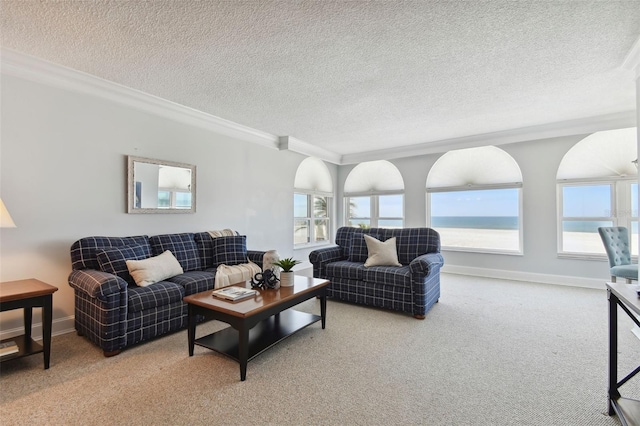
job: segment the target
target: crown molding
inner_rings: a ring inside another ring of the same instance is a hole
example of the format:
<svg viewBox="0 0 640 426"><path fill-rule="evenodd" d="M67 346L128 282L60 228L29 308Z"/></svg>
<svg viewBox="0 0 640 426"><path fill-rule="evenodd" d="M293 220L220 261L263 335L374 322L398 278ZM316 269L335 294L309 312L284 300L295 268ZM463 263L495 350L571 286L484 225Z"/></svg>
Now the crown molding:
<svg viewBox="0 0 640 426"><path fill-rule="evenodd" d="M281 136L279 139L279 146L281 150L289 150L301 154L318 158L334 164L340 165L342 156L339 154L333 152L313 145L290 136Z"/></svg>
<svg viewBox="0 0 640 426"><path fill-rule="evenodd" d="M489 133L429 142L420 144L354 154L343 155L341 165L352 164L368 161L397 159L421 155L441 153L451 150L491 145L495 146L513 143L559 137L592 133L597 131L610 130L636 126L636 112L631 110L622 112L540 125Z"/></svg>
<svg viewBox="0 0 640 426"><path fill-rule="evenodd" d="M214 132L274 149L279 149L279 141L278 136L257 130L189 107L79 71L9 49L4 48L0 50L0 72L3 74L39 83L101 98L122 104L126 106L186 124L203 128Z"/></svg>
<svg viewBox="0 0 640 426"><path fill-rule="evenodd" d="M636 79L640 78L640 36L635 42L631 49L627 54L621 66L624 69L629 70L633 72Z"/></svg>
<svg viewBox="0 0 640 426"><path fill-rule="evenodd" d="M636 126L636 111L628 111L598 116L484 134L427 142L415 145L409 145L374 151L342 155L311 144L290 136L280 137L255 129L140 91L79 71L9 49L0 48L0 70L2 74L97 97L189 125L200 127L217 133L273 149L286 150L309 156L313 156L337 165L345 165L377 160L388 160L430 154L439 154L449 150L468 148L486 145L500 145L539 139L591 133L596 131L609 130ZM640 71L640 37L624 60L623 68L635 71L637 75Z"/></svg>

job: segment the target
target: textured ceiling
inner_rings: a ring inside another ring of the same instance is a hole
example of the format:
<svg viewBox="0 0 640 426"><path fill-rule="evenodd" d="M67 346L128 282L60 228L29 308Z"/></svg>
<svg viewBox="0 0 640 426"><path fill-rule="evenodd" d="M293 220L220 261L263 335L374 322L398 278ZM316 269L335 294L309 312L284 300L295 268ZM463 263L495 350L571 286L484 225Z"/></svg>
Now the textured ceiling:
<svg viewBox="0 0 640 426"><path fill-rule="evenodd" d="M586 1L292 1L0 1L2 46L97 76L273 135L290 136L340 154L352 154L635 110L635 87L632 73L620 67L640 33L640 0Z"/></svg>

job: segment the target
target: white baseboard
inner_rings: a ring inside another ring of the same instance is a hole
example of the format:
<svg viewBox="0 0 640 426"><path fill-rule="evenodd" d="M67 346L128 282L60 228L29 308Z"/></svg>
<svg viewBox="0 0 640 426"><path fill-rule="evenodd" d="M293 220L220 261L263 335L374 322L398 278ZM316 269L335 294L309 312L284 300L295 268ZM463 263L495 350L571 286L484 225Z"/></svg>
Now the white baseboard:
<svg viewBox="0 0 640 426"><path fill-rule="evenodd" d="M451 265L446 265L440 270L444 273L473 276L520 281L534 282L539 283L599 289L605 289L606 279L595 279L580 277L555 275L516 271L461 266Z"/></svg>
<svg viewBox="0 0 640 426"><path fill-rule="evenodd" d="M64 318L54 319L52 323L52 335L54 336L69 333L75 331L74 322L74 316L70 316ZM8 339L15 336L24 334L24 329L22 326L17 328L0 331L0 340ZM32 338L35 340L42 340L42 323L32 323Z"/></svg>

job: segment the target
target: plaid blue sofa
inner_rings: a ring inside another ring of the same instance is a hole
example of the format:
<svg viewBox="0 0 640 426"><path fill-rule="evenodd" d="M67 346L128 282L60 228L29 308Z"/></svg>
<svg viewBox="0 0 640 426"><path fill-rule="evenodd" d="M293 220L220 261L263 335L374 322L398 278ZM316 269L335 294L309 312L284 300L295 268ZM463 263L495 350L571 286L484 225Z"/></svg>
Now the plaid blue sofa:
<svg viewBox="0 0 640 426"><path fill-rule="evenodd" d="M313 266L313 277L331 280L327 293L329 297L350 302L409 313L420 319L424 319L427 311L440 299L440 270L443 264L443 258L440 252L440 236L435 230L428 228L415 228L393 229L376 228L366 229L347 227L342 227L337 230L336 241L337 246L319 249L311 252L309 258ZM363 234L372 236L384 242L395 236L398 259L402 266L379 266L365 267L364 263L369 255Z"/></svg>
<svg viewBox="0 0 640 426"><path fill-rule="evenodd" d="M67 281L74 290L75 306L75 327L79 335L83 335L102 349L106 357L116 355L124 348L188 326L187 305L182 301L185 296L214 288L214 279L217 266L221 264L232 265L247 263L247 258L262 267L263 251L246 250L246 237L239 235L213 238L206 232L194 233L168 234L154 236L106 237L98 236L82 238L71 245L72 270ZM183 268L183 274L143 287L136 286L127 269L126 260L140 260L161 254L166 250L170 250Z"/></svg>

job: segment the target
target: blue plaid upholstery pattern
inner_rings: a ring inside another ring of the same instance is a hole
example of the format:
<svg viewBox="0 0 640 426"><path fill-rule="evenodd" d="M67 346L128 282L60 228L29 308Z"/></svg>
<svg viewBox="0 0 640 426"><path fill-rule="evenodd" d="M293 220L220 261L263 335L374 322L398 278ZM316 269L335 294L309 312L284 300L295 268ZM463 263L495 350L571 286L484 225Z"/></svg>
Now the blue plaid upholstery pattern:
<svg viewBox="0 0 640 426"><path fill-rule="evenodd" d="M186 327L188 322L186 305L182 300L184 296L214 288L215 268L210 272L205 272L206 258L213 267L214 253L213 241L208 233L202 232L197 234L173 234L156 236L151 239L147 236L123 237L89 237L81 239L71 245L71 254L73 270L69 276L69 285L74 289L75 309L75 329L106 352L117 351L131 345ZM185 273L146 287L138 287L127 283L126 259L160 254L169 249L179 261ZM245 236L242 241L244 253L241 263L246 263L247 258L262 266L263 251L247 251ZM227 260L237 257L237 245L221 245L220 250L230 249L234 250Z"/></svg>
<svg viewBox="0 0 640 426"><path fill-rule="evenodd" d="M162 281L145 287L132 286L128 288L128 313L137 312L162 306L181 301L184 296L184 290L180 285L166 281Z"/></svg>
<svg viewBox="0 0 640 426"><path fill-rule="evenodd" d="M75 327L78 332L84 335L91 341L107 352L117 350L124 346L124 322L127 310L126 291L127 284L123 279L104 272L91 270L77 270L72 272L69 278L69 284L74 290L74 297L75 303L74 314Z"/></svg>
<svg viewBox="0 0 640 426"><path fill-rule="evenodd" d="M363 275L363 281L370 283L377 283L410 288L412 280L411 272L409 266L396 267L390 266L374 266L372 267L364 268Z"/></svg>
<svg viewBox="0 0 640 426"><path fill-rule="evenodd" d="M90 269L101 270L97 258L96 250L114 247L130 246L149 245L149 239L147 235L142 236L126 237L103 237L99 236L83 238L73 243L71 247L71 251L72 269Z"/></svg>
<svg viewBox="0 0 640 426"><path fill-rule="evenodd" d="M213 289L214 287L215 271L211 272L201 271L190 271L177 276L172 277L166 280L179 285L184 289L185 296Z"/></svg>
<svg viewBox="0 0 640 426"><path fill-rule="evenodd" d="M440 298L440 269L443 264L443 258L440 252L440 236L435 230L428 228L414 228L394 229L376 228L366 229L343 227L338 229L335 241L339 246L319 249L311 252L309 258L313 266L313 277L331 280L327 296L350 302L410 313L414 315L424 315ZM346 261L347 257L351 260L356 256L364 257L361 247L354 246L354 242L362 240L366 247L362 234L370 234L383 241L396 237L399 260L404 266L398 267L380 266L365 268L358 262Z"/></svg>
<svg viewBox="0 0 640 426"><path fill-rule="evenodd" d="M126 324L126 331L123 338L124 346L128 346L152 339L167 333L181 329L186 327L188 323L188 308L186 303L180 301L155 308L142 311L129 313L123 324Z"/></svg>
<svg viewBox="0 0 640 426"><path fill-rule="evenodd" d="M222 264L231 266L240 264L247 263L247 259L246 236L224 236L224 237L213 238L213 266L216 267Z"/></svg>
<svg viewBox="0 0 640 426"><path fill-rule="evenodd" d="M150 239L153 255L158 256L168 249L175 256L185 272L197 270L201 270L201 264L200 255L194 237L194 233L183 233L181 234L168 234L153 236Z"/></svg>
<svg viewBox="0 0 640 426"><path fill-rule="evenodd" d="M146 244L145 245L127 246L96 250L96 254L101 271L113 274L122 278L130 284L135 285L135 282L129 273L125 260L142 260L151 257L150 245Z"/></svg>
<svg viewBox="0 0 640 426"><path fill-rule="evenodd" d="M343 278L353 280L363 280L365 268L363 262L340 261L336 261L331 263L327 265L327 275L333 277Z"/></svg>
<svg viewBox="0 0 640 426"><path fill-rule="evenodd" d="M354 262L365 262L368 257L368 250L364 236L364 233L353 233L350 243L349 256L349 261ZM368 235L379 240L380 240L380 236L377 234L366 233Z"/></svg>

